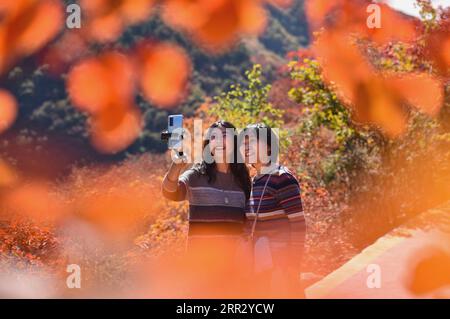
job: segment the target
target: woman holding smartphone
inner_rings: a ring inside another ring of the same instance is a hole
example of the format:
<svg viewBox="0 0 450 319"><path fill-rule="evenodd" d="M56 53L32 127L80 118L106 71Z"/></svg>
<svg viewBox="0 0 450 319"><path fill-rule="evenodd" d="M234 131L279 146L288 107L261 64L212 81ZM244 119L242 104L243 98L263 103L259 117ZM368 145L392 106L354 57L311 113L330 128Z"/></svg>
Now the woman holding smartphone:
<svg viewBox="0 0 450 319"><path fill-rule="evenodd" d="M203 144L203 154L207 156L211 155L209 160L205 159L200 163L195 165L181 174L186 164L173 162L163 180L162 188L164 197L176 201L189 200L189 240L195 237L223 235L241 235L245 218L245 206L250 194L251 183L247 167L244 163L236 163L236 157L235 128L231 123L223 121L217 121L210 126Z"/></svg>
<svg viewBox="0 0 450 319"><path fill-rule="evenodd" d="M208 130L203 145L203 161L182 173L186 164L173 162L163 180L162 187L163 194L166 198L176 201L188 200L189 204L188 252L191 256L195 255L197 259L201 259L208 263L220 264L221 262L230 265L240 239L243 234L245 222L245 207L250 195L251 185L248 169L244 163L237 163L236 134L236 129L231 123L224 121L216 121ZM217 258L212 260L207 258Z"/></svg>

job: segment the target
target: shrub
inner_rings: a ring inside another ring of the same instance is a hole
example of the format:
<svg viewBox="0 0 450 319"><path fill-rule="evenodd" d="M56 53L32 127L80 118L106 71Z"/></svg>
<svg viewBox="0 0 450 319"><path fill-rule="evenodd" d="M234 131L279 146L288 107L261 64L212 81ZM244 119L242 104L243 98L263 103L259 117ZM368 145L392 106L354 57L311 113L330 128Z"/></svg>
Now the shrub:
<svg viewBox="0 0 450 319"><path fill-rule="evenodd" d="M283 129L284 125L283 116L284 111L273 106L269 99L269 93L272 85L263 83L261 65L255 64L252 69L245 72L247 82L246 85L238 84L232 84L228 91L223 92L218 96L214 97L215 102L207 113L211 116L231 122L238 128L243 128L248 125L254 123L261 122L272 128L279 128L280 140L280 148L282 153L284 147L288 146L289 142L287 132Z"/></svg>

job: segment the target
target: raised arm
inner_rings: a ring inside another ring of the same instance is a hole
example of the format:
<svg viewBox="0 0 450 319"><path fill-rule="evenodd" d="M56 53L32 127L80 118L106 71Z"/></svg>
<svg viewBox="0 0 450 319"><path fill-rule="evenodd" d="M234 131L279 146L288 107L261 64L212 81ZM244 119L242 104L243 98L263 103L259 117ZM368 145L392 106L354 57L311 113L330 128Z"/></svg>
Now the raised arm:
<svg viewBox="0 0 450 319"><path fill-rule="evenodd" d="M179 163L179 164L172 162L170 167L168 171L164 177L162 184L162 190L163 196L171 200L177 201L181 201L185 199L187 190L185 182L179 179L180 174L187 164L183 163Z"/></svg>

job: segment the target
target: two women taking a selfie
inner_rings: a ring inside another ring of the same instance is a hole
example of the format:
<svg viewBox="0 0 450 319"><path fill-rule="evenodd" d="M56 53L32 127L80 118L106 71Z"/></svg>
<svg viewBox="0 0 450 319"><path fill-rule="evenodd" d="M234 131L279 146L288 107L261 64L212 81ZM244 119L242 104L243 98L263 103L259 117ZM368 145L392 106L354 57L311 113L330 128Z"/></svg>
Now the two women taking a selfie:
<svg viewBox="0 0 450 319"><path fill-rule="evenodd" d="M242 277L242 273L247 273L254 289L254 296L302 296L299 288L300 270L300 260L302 256L306 229L298 181L288 169L278 163L278 138L272 129L263 124L248 125L239 135L232 123L219 121L211 125L207 132L203 145L203 161L183 172L186 165L183 161L173 161L163 181L162 190L165 197L175 201L187 200L189 204L189 216L188 253L200 258L206 258L214 256L216 263L227 263L235 266L226 268L231 274L220 274L221 276ZM256 175L250 180L249 165L255 169ZM252 260L251 265L243 260Z"/></svg>

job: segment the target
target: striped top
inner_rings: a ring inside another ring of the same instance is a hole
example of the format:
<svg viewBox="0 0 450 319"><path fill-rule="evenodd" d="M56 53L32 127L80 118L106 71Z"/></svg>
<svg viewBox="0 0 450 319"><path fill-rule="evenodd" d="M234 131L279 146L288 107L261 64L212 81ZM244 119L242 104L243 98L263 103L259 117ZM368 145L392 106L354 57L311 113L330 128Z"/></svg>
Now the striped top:
<svg viewBox="0 0 450 319"><path fill-rule="evenodd" d="M265 171L266 174L257 175L253 180L251 195L246 210L246 217L251 220L255 220L257 208L261 199L261 202L257 221L278 220L283 219L291 221L303 221L304 217L302 201L300 195L301 193L299 184L297 180L289 170L283 166L278 164L274 164ZM263 196L263 190L269 176L270 176L266 189Z"/></svg>
<svg viewBox="0 0 450 319"><path fill-rule="evenodd" d="M195 227L202 232L220 232L225 228L227 233L230 230L240 232L245 221L245 205L246 200L244 192L234 179L233 175L229 173L216 172L216 179L210 183L208 181L208 176L194 169L189 169L180 176L178 182L163 190L163 194L166 198L177 201L185 200L189 200L189 214L190 234ZM207 222L209 227L204 227Z"/></svg>

